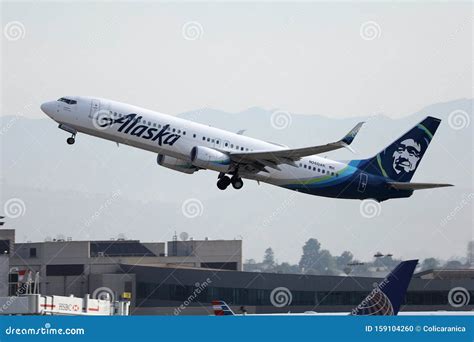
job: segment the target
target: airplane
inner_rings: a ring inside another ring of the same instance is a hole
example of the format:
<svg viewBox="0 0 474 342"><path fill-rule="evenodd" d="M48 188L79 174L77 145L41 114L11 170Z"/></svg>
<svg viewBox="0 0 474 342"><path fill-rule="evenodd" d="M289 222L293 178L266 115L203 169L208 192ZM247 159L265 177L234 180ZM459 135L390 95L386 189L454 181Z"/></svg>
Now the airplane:
<svg viewBox="0 0 474 342"><path fill-rule="evenodd" d="M323 312L307 311L303 313L290 313L248 314L236 314L225 301L219 300L212 301L212 308L215 316L281 316L285 315L298 316L312 315L323 316L341 316L345 315L362 316L393 316L397 315L410 316L420 315L424 316L453 315L474 316L474 311L408 311L400 312L400 307L406 294L408 287L417 264L419 260L409 260L402 262L385 277L382 282L378 283L370 293L353 309L349 312Z"/></svg>
<svg viewBox="0 0 474 342"><path fill-rule="evenodd" d="M157 163L164 167L187 174L192 174L200 170L211 170L218 173L217 187L223 191L231 184L234 189L241 189L244 184L242 179L249 179L312 195L348 199L373 199L379 202L390 199L410 197L415 190L451 186L451 184L425 183L411 183L410 181L437 129L441 120L429 116L372 158L344 162L321 158L319 154L343 148L353 150L350 146L363 123L359 123L341 139L327 144L293 149L286 146L244 136L242 131L235 133L123 103L101 98L78 96L68 96L41 104L41 110L59 124L59 128L71 134L67 140L67 144L74 144L77 133L83 133L157 153Z"/></svg>

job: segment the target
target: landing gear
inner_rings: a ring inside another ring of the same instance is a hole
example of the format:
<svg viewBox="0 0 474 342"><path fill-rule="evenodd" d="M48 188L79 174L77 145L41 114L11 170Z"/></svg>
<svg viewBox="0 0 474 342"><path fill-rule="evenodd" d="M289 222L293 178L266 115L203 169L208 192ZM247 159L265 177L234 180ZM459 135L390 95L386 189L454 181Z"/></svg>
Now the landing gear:
<svg viewBox="0 0 474 342"><path fill-rule="evenodd" d="M217 182L217 187L221 190L225 190L231 183L233 187L233 188L238 190L242 188L243 187L243 183L242 178L235 174L231 178L223 173L221 173L218 178L219 178Z"/></svg>
<svg viewBox="0 0 474 342"><path fill-rule="evenodd" d="M71 133L72 136L67 139L67 144L71 145L75 143L75 136L77 132L77 130L69 126L62 124L61 124L57 127L67 132Z"/></svg>
<svg viewBox="0 0 474 342"><path fill-rule="evenodd" d="M225 190L229 185L231 183L231 179L227 176L223 176L218 180L217 185L217 187L221 190Z"/></svg>
<svg viewBox="0 0 474 342"><path fill-rule="evenodd" d="M233 185L234 189L241 189L243 186L243 182L241 178L235 175L231 178L232 187Z"/></svg>

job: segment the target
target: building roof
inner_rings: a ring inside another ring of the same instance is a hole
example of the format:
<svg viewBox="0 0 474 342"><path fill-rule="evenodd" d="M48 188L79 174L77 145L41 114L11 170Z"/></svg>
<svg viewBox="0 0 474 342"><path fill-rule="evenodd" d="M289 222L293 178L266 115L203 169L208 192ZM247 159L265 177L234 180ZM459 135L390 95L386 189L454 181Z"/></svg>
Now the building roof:
<svg viewBox="0 0 474 342"><path fill-rule="evenodd" d="M157 255L151 251L141 243L137 240L126 240L122 241L118 240L114 240L110 241L90 241L90 257L105 256L114 257L121 256L126 257L137 256L141 257L144 256L148 256L152 257Z"/></svg>

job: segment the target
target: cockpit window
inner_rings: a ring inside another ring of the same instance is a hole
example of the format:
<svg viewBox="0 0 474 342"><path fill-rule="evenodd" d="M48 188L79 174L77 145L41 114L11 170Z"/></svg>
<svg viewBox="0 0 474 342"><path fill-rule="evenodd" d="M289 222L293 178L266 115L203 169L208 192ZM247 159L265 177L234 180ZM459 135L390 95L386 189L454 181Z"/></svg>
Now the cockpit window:
<svg viewBox="0 0 474 342"><path fill-rule="evenodd" d="M71 105L76 104L77 104L77 101L75 100L70 99L66 98L63 97L63 98L58 99L58 101L64 102Z"/></svg>

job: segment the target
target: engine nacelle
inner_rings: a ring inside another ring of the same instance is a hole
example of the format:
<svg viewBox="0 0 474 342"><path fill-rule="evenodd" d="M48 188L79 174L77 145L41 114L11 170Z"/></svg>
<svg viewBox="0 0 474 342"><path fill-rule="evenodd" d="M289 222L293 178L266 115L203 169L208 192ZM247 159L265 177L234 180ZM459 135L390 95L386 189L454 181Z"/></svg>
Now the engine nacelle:
<svg viewBox="0 0 474 342"><path fill-rule="evenodd" d="M214 170L220 172L226 172L230 171L231 161L230 157L226 154L214 149L206 147L200 146L194 146L191 152L191 160L194 165L201 168L209 169Z"/></svg>
<svg viewBox="0 0 474 342"><path fill-rule="evenodd" d="M198 168L189 162L188 162L184 160L168 156L162 154L158 154L157 159L157 163L161 166L181 172L188 174L191 174L199 170L198 169Z"/></svg>

